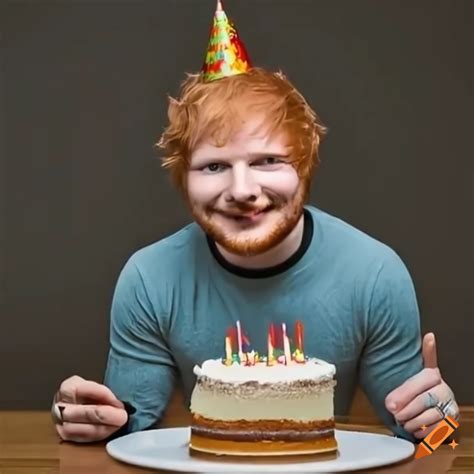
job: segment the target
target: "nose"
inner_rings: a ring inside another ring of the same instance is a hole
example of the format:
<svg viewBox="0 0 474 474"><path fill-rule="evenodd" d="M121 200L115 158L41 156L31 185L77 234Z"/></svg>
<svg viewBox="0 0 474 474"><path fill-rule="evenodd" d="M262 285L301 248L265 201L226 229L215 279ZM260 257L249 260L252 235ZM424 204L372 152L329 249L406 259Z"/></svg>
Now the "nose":
<svg viewBox="0 0 474 474"><path fill-rule="evenodd" d="M226 192L225 199L227 202L231 202L235 201L240 202L252 202L256 201L261 192L261 189L258 183L256 182L251 169L244 163L234 165L232 172L231 182Z"/></svg>

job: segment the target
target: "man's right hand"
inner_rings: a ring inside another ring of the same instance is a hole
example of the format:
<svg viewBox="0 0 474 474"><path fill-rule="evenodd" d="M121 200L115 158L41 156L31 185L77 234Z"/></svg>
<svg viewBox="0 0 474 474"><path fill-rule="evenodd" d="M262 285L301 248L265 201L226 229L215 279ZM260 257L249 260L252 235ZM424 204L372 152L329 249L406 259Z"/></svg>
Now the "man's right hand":
<svg viewBox="0 0 474 474"><path fill-rule="evenodd" d="M61 417L56 416L52 417L57 420L56 425L56 431L63 440L84 443L104 440L125 425L128 419L128 415L123 403L117 398L109 388L93 381L86 380L78 376L73 376L63 381L55 396L52 410L62 413Z"/></svg>

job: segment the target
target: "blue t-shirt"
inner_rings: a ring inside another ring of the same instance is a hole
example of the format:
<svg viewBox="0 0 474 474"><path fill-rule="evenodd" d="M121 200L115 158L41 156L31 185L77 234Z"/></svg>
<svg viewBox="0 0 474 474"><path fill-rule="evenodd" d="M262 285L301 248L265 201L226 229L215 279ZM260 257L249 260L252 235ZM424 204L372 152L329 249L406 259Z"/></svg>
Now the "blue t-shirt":
<svg viewBox="0 0 474 474"><path fill-rule="evenodd" d="M359 382L381 420L395 433L410 439L415 439L397 425L383 403L386 395L422 369L420 322L414 287L406 267L393 250L341 220L311 206L305 206L305 233L301 247L289 260L269 269L247 270L235 267L224 260L213 243L195 222L174 234L136 252L124 266L117 283L112 304L110 346L105 382L118 398L132 404L137 410L130 418L129 431L147 429L162 418L176 381L181 383L188 402L195 382L193 367L207 359L223 357L225 332L238 321L249 336L252 348L262 354L266 353L266 340L270 323L285 323L291 332L297 319L304 324L304 354L320 358L336 365L335 415L347 415L356 386Z"/></svg>

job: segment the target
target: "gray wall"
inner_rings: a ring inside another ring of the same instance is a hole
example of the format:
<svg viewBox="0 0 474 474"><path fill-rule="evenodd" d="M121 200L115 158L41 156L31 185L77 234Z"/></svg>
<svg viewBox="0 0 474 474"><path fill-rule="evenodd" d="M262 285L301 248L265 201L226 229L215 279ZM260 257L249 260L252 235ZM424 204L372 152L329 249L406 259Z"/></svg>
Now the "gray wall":
<svg viewBox="0 0 474 474"><path fill-rule="evenodd" d="M135 250L170 233L189 221L189 216L160 166L152 147L165 124L167 93L175 94L185 72L200 69L206 45L215 0L185 1L31 1L1 1L0 6L1 46L0 181L0 356L0 408L46 408L59 381L73 373L101 381L107 349L109 308L116 277L126 258ZM323 165L313 187L312 202L392 246L403 258L411 272L417 289L424 331L434 331L438 335L440 367L463 405L474 403L471 360L473 339L472 234L472 109L472 1L455 0L376 1L228 0L224 7L235 21L255 64L275 69L282 68L312 103L330 130L322 148Z"/></svg>

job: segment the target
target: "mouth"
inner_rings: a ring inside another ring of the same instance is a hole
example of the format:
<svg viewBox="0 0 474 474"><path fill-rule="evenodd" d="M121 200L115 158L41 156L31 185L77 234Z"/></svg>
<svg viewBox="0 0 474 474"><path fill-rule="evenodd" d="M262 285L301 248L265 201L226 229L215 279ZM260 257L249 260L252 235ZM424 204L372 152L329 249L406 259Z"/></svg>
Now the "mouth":
<svg viewBox="0 0 474 474"><path fill-rule="evenodd" d="M220 212L225 218L231 219L237 222L247 224L259 222L263 217L266 214L271 210L272 206L268 206L262 209L254 210L247 212L236 213L234 212Z"/></svg>

